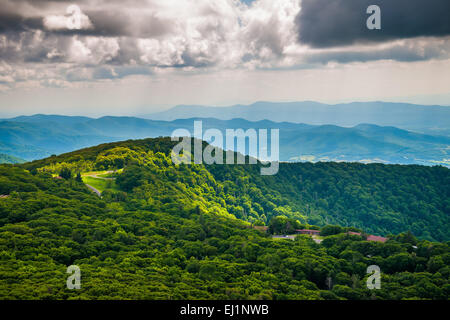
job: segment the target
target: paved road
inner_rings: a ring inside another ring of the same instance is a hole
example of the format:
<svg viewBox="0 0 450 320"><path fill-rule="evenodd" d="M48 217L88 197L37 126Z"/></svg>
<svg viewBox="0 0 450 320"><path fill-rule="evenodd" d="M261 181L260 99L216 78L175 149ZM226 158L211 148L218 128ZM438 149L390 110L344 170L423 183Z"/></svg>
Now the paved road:
<svg viewBox="0 0 450 320"><path fill-rule="evenodd" d="M295 237L298 235L296 234L294 235L272 235L272 238L277 239L286 239L295 240ZM315 243L320 244L322 241L322 239L315 238L314 235L312 238Z"/></svg>
<svg viewBox="0 0 450 320"><path fill-rule="evenodd" d="M88 174L90 175L86 175L86 176L99 179L108 180L114 180L117 178L110 178L97 176L97 174ZM94 192L100 197L101 197L101 192L99 190L88 184L85 184L86 186ZM102 173L103 174L109 174L115 172L113 171L109 171Z"/></svg>
<svg viewBox="0 0 450 320"><path fill-rule="evenodd" d="M94 192L100 197L101 197L101 192L97 189L90 185L86 184L85 185Z"/></svg>
<svg viewBox="0 0 450 320"><path fill-rule="evenodd" d="M294 240L296 236L297 235L272 235L272 238L277 239L287 239Z"/></svg>

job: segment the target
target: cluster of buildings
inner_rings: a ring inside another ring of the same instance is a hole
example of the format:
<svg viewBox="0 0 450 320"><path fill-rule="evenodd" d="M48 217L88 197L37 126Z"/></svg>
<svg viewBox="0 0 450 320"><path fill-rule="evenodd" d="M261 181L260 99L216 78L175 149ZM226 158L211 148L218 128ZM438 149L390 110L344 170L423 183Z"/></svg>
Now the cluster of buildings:
<svg viewBox="0 0 450 320"><path fill-rule="evenodd" d="M304 234L313 236L314 235L319 236L320 234L320 230L300 229L302 230L296 230L294 231L298 234ZM371 241L380 242L384 243L385 242L389 239L384 237L372 235L367 235L366 238L367 241ZM352 235L364 236L361 233L357 232L348 231L347 234Z"/></svg>
<svg viewBox="0 0 450 320"><path fill-rule="evenodd" d="M372 241L384 243L388 240L388 238L372 235L363 235L362 233L358 232L348 231L347 234L352 235L363 236L368 241ZM313 236L320 236L320 230L306 229L297 229L296 231L295 229L295 234L303 234ZM264 232L266 232L268 228L267 226L253 226L254 229ZM286 237L288 236L275 236L281 238Z"/></svg>
<svg viewBox="0 0 450 320"><path fill-rule="evenodd" d="M296 234L304 234L314 236L319 236L320 234L320 230L304 229L298 229L300 230L295 230ZM366 238L367 241L371 241L380 242L384 243L385 242L389 239L384 237L372 235L367 235ZM364 236L361 233L357 232L348 231L347 234L352 235Z"/></svg>

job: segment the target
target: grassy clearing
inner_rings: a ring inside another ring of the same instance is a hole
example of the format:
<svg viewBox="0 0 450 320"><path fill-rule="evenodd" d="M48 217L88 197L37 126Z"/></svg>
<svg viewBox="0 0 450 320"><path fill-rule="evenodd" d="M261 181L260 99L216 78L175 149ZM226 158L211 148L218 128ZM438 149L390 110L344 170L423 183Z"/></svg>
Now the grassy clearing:
<svg viewBox="0 0 450 320"><path fill-rule="evenodd" d="M82 177L84 183L89 185L95 188L101 192L105 190L119 191L119 189L116 184L114 180L107 180L95 178L89 176L86 176Z"/></svg>
<svg viewBox="0 0 450 320"><path fill-rule="evenodd" d="M118 174L117 172L113 173L108 173L102 174L98 174L95 176L102 178L116 178Z"/></svg>
<svg viewBox="0 0 450 320"><path fill-rule="evenodd" d="M95 175L100 176L109 174L108 173L108 171L106 170L102 171L93 171L82 173L81 176L84 177Z"/></svg>
<svg viewBox="0 0 450 320"><path fill-rule="evenodd" d="M114 174L110 173L105 173L107 174L98 174L97 177L106 178L113 178L115 177Z"/></svg>
<svg viewBox="0 0 450 320"><path fill-rule="evenodd" d="M118 170L112 171L113 170L94 171L87 172L80 174L83 176L81 177L94 176L102 178L116 178L118 174L122 173L123 172L123 168Z"/></svg>

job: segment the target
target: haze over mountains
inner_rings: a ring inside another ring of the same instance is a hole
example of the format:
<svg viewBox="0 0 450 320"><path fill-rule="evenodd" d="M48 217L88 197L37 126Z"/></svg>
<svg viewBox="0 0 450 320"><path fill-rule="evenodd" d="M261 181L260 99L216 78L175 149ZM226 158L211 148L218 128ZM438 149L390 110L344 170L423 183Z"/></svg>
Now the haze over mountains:
<svg viewBox="0 0 450 320"><path fill-rule="evenodd" d="M383 126L391 126L424 133L444 135L450 135L450 107L444 106L428 106L403 103L379 102L357 102L332 105L309 101L302 102L259 102L249 105L238 105L226 107L194 106L180 105L166 111L149 115L148 119L172 121L171 120L195 117L212 118L227 120L235 118L240 118L252 121L257 121L266 119L277 122L283 122L304 123L316 125L330 124L340 126L351 127L364 123L368 123Z"/></svg>
<svg viewBox="0 0 450 320"><path fill-rule="evenodd" d="M371 124L361 124L351 127L341 127L334 125L314 125L264 120L254 122L243 119L222 120L210 118L193 118L170 121L151 120L132 117L104 117L97 119L85 117L77 117L50 115L24 116L0 121L0 153L28 160L33 160L107 142L163 136L170 136L175 129L184 128L192 133L194 120L203 120L203 129L216 128L225 133L225 129L280 129L280 161L349 161L431 165L435 164L450 165L450 137L422 134L391 127L384 127Z"/></svg>

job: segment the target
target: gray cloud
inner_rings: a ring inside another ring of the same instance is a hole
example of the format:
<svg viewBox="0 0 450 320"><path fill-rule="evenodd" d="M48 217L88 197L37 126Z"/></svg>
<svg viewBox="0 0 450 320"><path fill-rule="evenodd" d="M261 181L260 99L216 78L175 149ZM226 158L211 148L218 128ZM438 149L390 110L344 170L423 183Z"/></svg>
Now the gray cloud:
<svg viewBox="0 0 450 320"><path fill-rule="evenodd" d="M308 63L318 63L325 64L329 62L347 63L356 62L365 62L379 60L393 60L401 62L407 62L424 61L434 59L443 59L448 58L450 50L450 38L444 41L440 40L427 40L423 39L405 40L400 43L395 43L387 47L377 48L373 48L362 50L356 50L349 47L344 47L340 50L328 51L326 50L306 55L305 60Z"/></svg>
<svg viewBox="0 0 450 320"><path fill-rule="evenodd" d="M43 29L42 18L38 17L24 17L17 13L8 11L0 11L0 33L11 31L19 32L20 31L25 31L33 29Z"/></svg>
<svg viewBox="0 0 450 320"><path fill-rule="evenodd" d="M125 11L111 10L86 10L85 13L89 18L93 25L93 28L88 30L65 30L59 31L60 33L71 34L78 34L96 36L125 36L146 38L163 36L171 31L171 26L170 21L166 21L158 17L154 14L141 14L137 16Z"/></svg>
<svg viewBox="0 0 450 320"><path fill-rule="evenodd" d="M450 7L450 0L302 0L302 9L297 17L297 23L300 42L319 48L351 45L356 43L379 42L391 40L427 36L433 36L438 37L450 35L450 21L449 17ZM369 16L365 11L369 5L378 5L381 10L381 30L367 30L366 21Z"/></svg>

